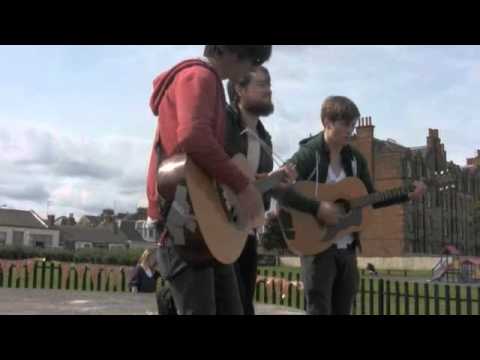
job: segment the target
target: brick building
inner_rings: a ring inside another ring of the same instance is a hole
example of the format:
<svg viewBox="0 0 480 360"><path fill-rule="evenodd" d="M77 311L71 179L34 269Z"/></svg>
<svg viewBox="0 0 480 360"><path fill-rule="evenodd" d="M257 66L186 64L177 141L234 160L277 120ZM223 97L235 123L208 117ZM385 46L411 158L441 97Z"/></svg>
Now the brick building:
<svg viewBox="0 0 480 360"><path fill-rule="evenodd" d="M374 211L372 225L362 234L363 256L401 256L413 254L439 254L444 245L453 244L467 255L480 255L480 225L480 201L480 150L475 158L467 159L467 166L461 166L447 161L445 148L436 129L429 129L426 145L412 148L401 145L393 140L380 140L375 138L373 120L369 117L361 119L353 144L367 159L374 184L378 191L405 186L414 179L429 177L440 171L448 170L456 180L455 185L429 190L423 201L396 206Z"/></svg>

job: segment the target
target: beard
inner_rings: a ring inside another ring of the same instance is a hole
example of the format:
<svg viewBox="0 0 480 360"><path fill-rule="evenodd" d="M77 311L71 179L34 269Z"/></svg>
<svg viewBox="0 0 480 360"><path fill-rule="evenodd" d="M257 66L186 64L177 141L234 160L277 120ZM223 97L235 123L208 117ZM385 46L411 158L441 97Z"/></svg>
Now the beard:
<svg viewBox="0 0 480 360"><path fill-rule="evenodd" d="M251 114L255 116L261 117L265 117L270 115L274 113L274 106L272 102L268 101L269 102L259 101L248 101L243 104L243 109Z"/></svg>

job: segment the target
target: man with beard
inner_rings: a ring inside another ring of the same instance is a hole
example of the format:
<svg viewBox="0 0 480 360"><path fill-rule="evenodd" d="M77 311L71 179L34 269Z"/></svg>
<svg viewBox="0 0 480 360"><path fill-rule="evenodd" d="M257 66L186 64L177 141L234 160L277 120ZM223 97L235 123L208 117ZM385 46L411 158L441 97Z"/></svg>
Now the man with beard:
<svg viewBox="0 0 480 360"><path fill-rule="evenodd" d="M271 150L272 146L271 136L265 128L260 118L270 116L274 111L272 100L271 80L269 72L264 66L260 66L239 81L235 83L230 80L227 86L230 104L227 108L227 121L225 143L227 153L231 156L240 153L246 155L250 167L258 174L269 174L273 169L273 162L272 155L266 148L262 147L258 139L262 140ZM255 232L251 232L248 237L246 245L239 259L235 264L235 268L239 286L240 293L245 315L255 315L254 294L256 285L257 267L257 241ZM265 195L264 200L265 209L269 207L269 196Z"/></svg>
<svg viewBox="0 0 480 360"><path fill-rule="evenodd" d="M230 104L227 108L227 115L225 145L227 154L233 157L239 153L245 155L252 170L257 174L257 178L263 177L272 172L273 168L272 147L272 139L259 117L267 117L274 113L274 106L272 102L271 77L267 68L260 66L237 82L229 81L227 86ZM257 233L253 230L249 235L244 250L235 265L235 269L239 285L239 289L245 315L255 315L254 297L257 273ZM311 200L297 193L289 186L291 181L297 177L292 165L283 166L277 171L285 173L285 181L267 193L263 196L265 210L270 208L270 198L274 197L279 203L309 213L323 220L324 215L318 201Z"/></svg>

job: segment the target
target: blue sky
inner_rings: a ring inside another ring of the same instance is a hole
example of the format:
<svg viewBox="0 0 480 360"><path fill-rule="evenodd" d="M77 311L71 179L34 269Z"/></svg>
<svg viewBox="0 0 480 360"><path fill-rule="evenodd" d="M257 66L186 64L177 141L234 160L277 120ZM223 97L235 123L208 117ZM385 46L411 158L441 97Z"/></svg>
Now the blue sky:
<svg viewBox="0 0 480 360"><path fill-rule="evenodd" d="M203 46L166 45L162 46L0 46L0 164L3 175L0 179L0 205L24 209L34 209L44 216L47 200L51 200L50 211L58 216L74 212L77 216L87 213L97 213L106 207L115 207L117 211L132 211L144 197L145 172L156 121L147 106L154 77L180 60L201 55ZM276 113L264 121L273 136L276 151L285 159L296 150L298 142L309 134L320 131L319 111L322 102L328 95L346 95L356 102L364 116L371 116L376 127L375 136L381 139L391 138L406 146L420 146L425 144L428 128L438 128L447 151L448 159L464 166L466 158L474 156L479 145L478 136L480 126L476 120L480 87L480 46L302 46L274 46L273 57L266 65L271 70Z"/></svg>

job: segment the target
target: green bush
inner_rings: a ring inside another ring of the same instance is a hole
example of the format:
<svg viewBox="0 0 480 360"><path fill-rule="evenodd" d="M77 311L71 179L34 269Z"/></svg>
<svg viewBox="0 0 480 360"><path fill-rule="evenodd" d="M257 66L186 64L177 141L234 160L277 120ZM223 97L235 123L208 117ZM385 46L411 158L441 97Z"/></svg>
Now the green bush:
<svg viewBox="0 0 480 360"><path fill-rule="evenodd" d="M106 249L82 249L75 251L60 249L42 249L23 247L2 247L0 250L0 259L19 260L31 258L44 258L48 261L70 262L77 263L87 263L109 265L134 266L144 250L142 249L129 249L127 250L117 249L110 251Z"/></svg>

